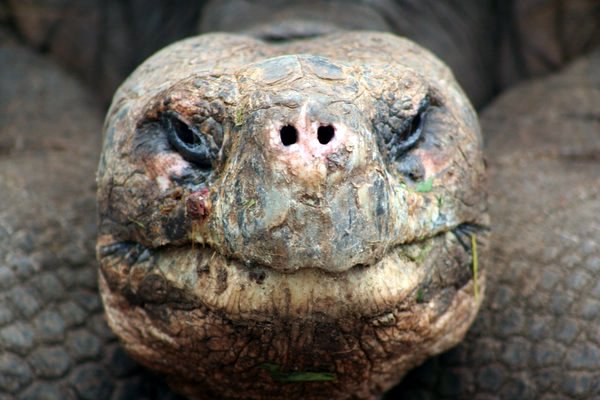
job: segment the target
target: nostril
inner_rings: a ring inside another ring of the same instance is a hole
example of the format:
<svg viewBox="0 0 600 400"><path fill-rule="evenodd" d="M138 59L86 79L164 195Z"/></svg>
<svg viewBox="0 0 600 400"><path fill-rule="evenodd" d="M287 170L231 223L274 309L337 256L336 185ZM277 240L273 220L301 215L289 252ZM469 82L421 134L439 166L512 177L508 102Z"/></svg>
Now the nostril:
<svg viewBox="0 0 600 400"><path fill-rule="evenodd" d="M333 126L332 125L328 125L326 126L322 126L318 128L317 133L318 141L322 144L324 145L328 143L333 139L335 130Z"/></svg>
<svg viewBox="0 0 600 400"><path fill-rule="evenodd" d="M284 146L289 146L297 142L297 131L295 127L291 125L285 125L287 126L283 126L280 130L280 135L281 141Z"/></svg>

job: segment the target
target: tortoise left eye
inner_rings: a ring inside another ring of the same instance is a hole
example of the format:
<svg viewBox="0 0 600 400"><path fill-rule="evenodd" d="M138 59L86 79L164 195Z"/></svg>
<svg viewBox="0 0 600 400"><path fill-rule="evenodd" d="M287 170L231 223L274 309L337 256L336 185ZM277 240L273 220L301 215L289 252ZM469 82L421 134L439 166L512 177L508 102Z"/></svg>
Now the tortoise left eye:
<svg viewBox="0 0 600 400"><path fill-rule="evenodd" d="M184 159L203 169L208 169L212 168L212 164L216 157L218 152L218 148L211 136L200 132L196 128L189 125L173 115L168 115L163 117L163 125L167 131L167 137L170 144Z"/></svg>

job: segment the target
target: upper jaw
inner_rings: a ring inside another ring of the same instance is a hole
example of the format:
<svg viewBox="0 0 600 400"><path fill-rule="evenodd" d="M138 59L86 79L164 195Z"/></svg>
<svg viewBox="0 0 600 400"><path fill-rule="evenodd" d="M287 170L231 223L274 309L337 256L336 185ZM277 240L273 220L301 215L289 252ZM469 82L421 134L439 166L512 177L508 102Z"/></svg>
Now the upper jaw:
<svg viewBox="0 0 600 400"><path fill-rule="evenodd" d="M470 281L469 265L470 260L469 249L463 248L453 232L446 232L413 244L397 246L372 265L355 267L335 274L316 268L307 268L288 273L262 265L250 265L224 256L210 248L198 246L168 247L153 250L137 248L135 256L115 250L111 253L107 243L114 239L110 237L101 238L98 249L102 273L111 288L136 299L136 303L153 303L168 304L174 309L190 306L224 312L230 319L249 320L270 319L272 315L288 318L311 319L324 317L336 319L348 316L374 317L422 301L424 293L432 301L436 301L436 284L442 287L459 287ZM461 272L446 278L447 282L431 283L440 268L448 269L448 263L459 263L451 268ZM155 298L158 285L163 297Z"/></svg>

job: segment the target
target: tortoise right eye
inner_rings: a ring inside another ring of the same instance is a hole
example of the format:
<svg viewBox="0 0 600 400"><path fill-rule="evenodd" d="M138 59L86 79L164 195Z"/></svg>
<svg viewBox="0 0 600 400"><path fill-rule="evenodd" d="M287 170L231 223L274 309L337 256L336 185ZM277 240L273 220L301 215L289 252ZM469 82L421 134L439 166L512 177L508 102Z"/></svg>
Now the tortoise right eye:
<svg viewBox="0 0 600 400"><path fill-rule="evenodd" d="M209 135L202 133L197 129L180 120L176 115L168 114L162 118L162 123L167 132L167 137L170 144L184 159L203 169L208 169L212 168L212 164L216 157L218 152L218 148L213 138Z"/></svg>
<svg viewBox="0 0 600 400"><path fill-rule="evenodd" d="M417 113L411 117L404 120L397 129L392 129L391 134L387 137L384 138L385 148L390 160L398 161L410 150L415 146L423 134L426 117L427 112L430 104L429 99L425 98L422 102Z"/></svg>

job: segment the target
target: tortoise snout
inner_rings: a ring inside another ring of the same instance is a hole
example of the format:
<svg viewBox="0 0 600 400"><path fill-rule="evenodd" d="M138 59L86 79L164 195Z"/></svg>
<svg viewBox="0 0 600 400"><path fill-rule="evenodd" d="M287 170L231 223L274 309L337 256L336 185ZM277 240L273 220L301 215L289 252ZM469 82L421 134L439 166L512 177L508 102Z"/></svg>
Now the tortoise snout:
<svg viewBox="0 0 600 400"><path fill-rule="evenodd" d="M289 180L306 182L307 188L324 184L334 184L365 163L368 149L372 145L361 130L347 123L349 121L329 117L305 105L291 118L276 118L267 123L266 141L262 142L264 147L263 153L271 168L287 176Z"/></svg>
<svg viewBox="0 0 600 400"><path fill-rule="evenodd" d="M280 167L294 175L319 180L325 178L326 165L331 157L336 157L346 144L345 129L331 124L322 125L319 121L302 125L286 124L280 127L275 127L270 134L270 150ZM312 176L315 172L318 176Z"/></svg>
<svg viewBox="0 0 600 400"><path fill-rule="evenodd" d="M237 151L237 164L227 171L227 179L223 181L224 188L211 216L222 232L222 242L214 243L213 247L222 246L219 251L233 258L283 271L292 271L305 268L317 268L331 272L343 272L357 265L371 265L382 256L387 246L392 202L393 191L373 137L365 124L360 124L360 114L333 112L325 107L331 102L318 102L315 97L298 103L296 107L275 107L259 110L253 115L251 124L236 138L239 142L231 147Z"/></svg>

